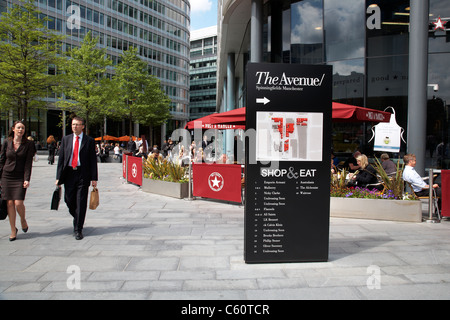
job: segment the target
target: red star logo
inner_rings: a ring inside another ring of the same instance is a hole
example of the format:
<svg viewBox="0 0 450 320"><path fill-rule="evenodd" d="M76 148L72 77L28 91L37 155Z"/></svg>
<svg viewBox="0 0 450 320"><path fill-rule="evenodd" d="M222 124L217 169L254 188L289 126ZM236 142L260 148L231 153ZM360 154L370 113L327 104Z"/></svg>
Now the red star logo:
<svg viewBox="0 0 450 320"><path fill-rule="evenodd" d="M214 172L209 176L208 181L209 187L214 191L219 191L223 188L224 184L224 180L221 174L217 172Z"/></svg>
<svg viewBox="0 0 450 320"><path fill-rule="evenodd" d="M444 27L447 22L448 21L442 21L440 17L439 16L436 22L433 22L434 26L434 31L436 31L438 29L443 29L441 30L445 31L445 27Z"/></svg>

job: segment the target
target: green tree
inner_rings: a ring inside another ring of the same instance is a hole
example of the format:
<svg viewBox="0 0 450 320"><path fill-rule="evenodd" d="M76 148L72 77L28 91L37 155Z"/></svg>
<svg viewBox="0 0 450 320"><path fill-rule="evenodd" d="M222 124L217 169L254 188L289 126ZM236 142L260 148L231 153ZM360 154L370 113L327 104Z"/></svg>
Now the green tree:
<svg viewBox="0 0 450 320"><path fill-rule="evenodd" d="M145 125L152 126L160 125L171 117L170 110L170 100L162 90L159 79L149 73L147 64L137 56L137 48L131 48L123 53L121 57L122 62L116 67L115 74L113 80L117 99L114 106L118 114L129 119L130 123L130 130L129 134L132 135L132 121Z"/></svg>
<svg viewBox="0 0 450 320"><path fill-rule="evenodd" d="M106 75L107 67L112 65L112 61L106 56L106 49L97 48L98 38L93 37L89 31L83 40L80 48L75 48L70 51L68 60L63 64L64 80L58 87L66 96L65 100L58 101L58 105L64 110L70 111L85 119L86 132L89 133L89 126L92 124L100 123L108 113L108 103L111 99L111 81Z"/></svg>
<svg viewBox="0 0 450 320"><path fill-rule="evenodd" d="M48 74L49 65L55 65L56 69L62 60L58 54L64 37L54 33L46 27L47 19L39 19L39 13L32 0L20 0L20 4L13 4L9 11L0 15L0 101L2 110L16 110L19 119L26 119L31 110L40 107L47 105L42 98L46 97L53 84L58 81L57 76Z"/></svg>

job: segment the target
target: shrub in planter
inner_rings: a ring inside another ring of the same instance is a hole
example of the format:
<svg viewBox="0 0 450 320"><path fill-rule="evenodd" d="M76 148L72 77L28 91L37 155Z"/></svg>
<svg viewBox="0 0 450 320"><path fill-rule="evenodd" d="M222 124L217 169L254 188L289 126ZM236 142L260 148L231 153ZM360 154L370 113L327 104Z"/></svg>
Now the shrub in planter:
<svg viewBox="0 0 450 320"><path fill-rule="evenodd" d="M183 183L188 181L188 177L186 176L187 168L168 160L157 160L150 157L145 159L143 163L144 177L150 179L166 181Z"/></svg>
<svg viewBox="0 0 450 320"><path fill-rule="evenodd" d="M382 167L382 166L380 161L375 157L375 168L383 187L383 191L373 189L354 187L347 187L345 183L345 178L348 173L344 170L336 175L332 175L331 182L331 188L330 193L331 197L359 198L372 199L410 200L417 200L414 194L404 193L404 182L402 176L404 165L400 165L400 161L397 162L397 169L395 173L388 176Z"/></svg>
<svg viewBox="0 0 450 320"><path fill-rule="evenodd" d="M396 199L402 199L404 192L404 182L402 177L404 166L404 164L400 165L400 161L397 161L396 171L395 174L388 175L383 168L380 161L375 157L375 165L377 173L380 176L385 190L389 190L394 195Z"/></svg>

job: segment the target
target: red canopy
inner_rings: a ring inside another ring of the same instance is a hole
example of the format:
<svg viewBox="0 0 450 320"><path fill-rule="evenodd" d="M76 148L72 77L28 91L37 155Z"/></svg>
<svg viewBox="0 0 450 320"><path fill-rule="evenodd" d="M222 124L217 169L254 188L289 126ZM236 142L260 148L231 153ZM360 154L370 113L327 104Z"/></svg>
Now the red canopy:
<svg viewBox="0 0 450 320"><path fill-rule="evenodd" d="M367 108L332 102L332 116L333 122L389 122L391 113ZM194 122L201 122L201 126L198 128L207 129L245 129L245 116L246 108L244 107L225 112L212 114L189 122L185 126L186 129L194 129Z"/></svg>
<svg viewBox="0 0 450 320"><path fill-rule="evenodd" d="M332 118L334 122L389 122L390 120L391 113L383 111L356 106L338 103L332 102Z"/></svg>
<svg viewBox="0 0 450 320"><path fill-rule="evenodd" d="M125 135L127 136L122 136L118 138L117 137L117 141L129 141L130 137L130 136ZM141 139L136 138L138 137L132 136L133 141L139 140Z"/></svg>
<svg viewBox="0 0 450 320"><path fill-rule="evenodd" d="M102 141L100 140L111 141L117 141L118 138L113 136L107 135L106 135L102 137L98 137L94 139L97 141Z"/></svg>
<svg viewBox="0 0 450 320"><path fill-rule="evenodd" d="M185 127L187 129L194 129L194 122L201 122L201 129L245 129L245 108L239 108L233 110L221 113L216 113L194 120L187 123Z"/></svg>

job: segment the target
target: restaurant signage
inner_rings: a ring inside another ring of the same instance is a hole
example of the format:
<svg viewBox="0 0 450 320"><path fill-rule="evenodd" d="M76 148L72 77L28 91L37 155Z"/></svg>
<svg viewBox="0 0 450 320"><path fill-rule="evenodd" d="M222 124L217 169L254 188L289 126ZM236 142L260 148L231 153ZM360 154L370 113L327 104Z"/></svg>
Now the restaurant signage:
<svg viewBox="0 0 450 320"><path fill-rule="evenodd" d="M373 137L367 142L371 142L374 138L374 145L373 150L376 151L393 152L395 153L400 151L401 144L401 140L405 141L403 138L404 129L397 124L395 114L395 109L391 107L394 112L392 113L390 118L390 122L382 122L372 127Z"/></svg>
<svg viewBox="0 0 450 320"><path fill-rule="evenodd" d="M223 164L193 163L192 167L193 175L193 197L200 197L216 199L237 202L241 202L241 165Z"/></svg>
<svg viewBox="0 0 450 320"><path fill-rule="evenodd" d="M245 182L246 197L245 208L245 261L249 263L286 262L327 261L328 257L330 195L329 191L330 167L332 99L331 90L332 70L330 66L318 66L283 64L249 63L247 69L247 95L246 124L247 128Z"/></svg>
<svg viewBox="0 0 450 320"><path fill-rule="evenodd" d="M437 22L432 22L433 26L434 24L433 31L435 31L439 29L443 30L443 31L447 30L445 28L445 26L448 21L444 21L440 18L442 17L437 17L439 18L435 21Z"/></svg>
<svg viewBox="0 0 450 320"><path fill-rule="evenodd" d="M141 157L127 156L127 181L138 185L141 186L143 177L142 159Z"/></svg>

